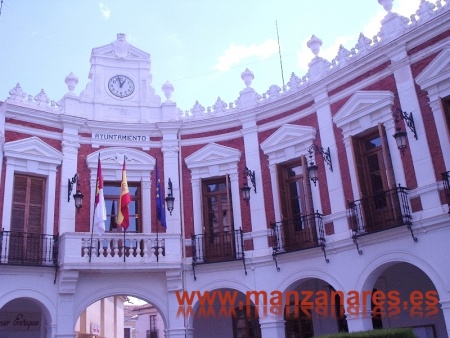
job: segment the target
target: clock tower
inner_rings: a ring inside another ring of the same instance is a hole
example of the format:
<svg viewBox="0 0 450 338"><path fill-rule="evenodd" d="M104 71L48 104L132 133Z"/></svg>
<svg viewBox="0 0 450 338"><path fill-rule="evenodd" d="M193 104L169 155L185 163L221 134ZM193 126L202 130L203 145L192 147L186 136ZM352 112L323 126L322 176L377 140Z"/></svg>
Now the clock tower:
<svg viewBox="0 0 450 338"><path fill-rule="evenodd" d="M151 63L150 54L142 51L128 43L125 34L119 33L116 41L104 46L94 48L91 53L89 77L90 81L84 90L80 92L79 101L81 112L77 114L92 120L115 121L134 123L141 122L154 122L161 121L161 98L155 94L155 90L152 86Z"/></svg>

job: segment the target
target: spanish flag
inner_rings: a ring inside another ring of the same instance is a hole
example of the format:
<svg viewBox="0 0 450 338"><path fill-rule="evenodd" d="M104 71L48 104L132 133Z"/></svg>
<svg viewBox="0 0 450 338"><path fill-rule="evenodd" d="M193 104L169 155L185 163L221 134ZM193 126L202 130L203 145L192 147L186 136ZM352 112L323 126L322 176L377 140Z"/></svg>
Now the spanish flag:
<svg viewBox="0 0 450 338"><path fill-rule="evenodd" d="M124 159L122 173L122 177L120 197L119 202L118 219L118 223L123 229L125 233L129 225L129 210L128 206L131 201L131 199L128 187L126 174L125 161L125 157Z"/></svg>

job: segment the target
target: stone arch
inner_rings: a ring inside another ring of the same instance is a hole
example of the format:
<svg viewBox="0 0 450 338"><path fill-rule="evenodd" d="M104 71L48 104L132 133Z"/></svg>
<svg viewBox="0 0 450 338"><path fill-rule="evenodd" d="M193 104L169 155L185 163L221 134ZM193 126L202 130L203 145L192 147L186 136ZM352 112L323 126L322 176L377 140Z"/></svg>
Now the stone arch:
<svg viewBox="0 0 450 338"><path fill-rule="evenodd" d="M92 290L82 298L75 302L74 306L73 327L75 327L78 318L87 307L95 302L104 298L124 294L123 290L127 290L126 294L135 297L142 299L152 304L159 312L164 322L165 328L169 328L167 308L167 302L157 293L151 290L136 286L123 284L108 285Z"/></svg>
<svg viewBox="0 0 450 338"><path fill-rule="evenodd" d="M16 291L9 292L0 297L0 310L7 304L10 302L21 299L26 299L31 301L37 305L41 310L45 318L46 324L49 328L47 333L47 337L51 337L54 332L48 332L53 330L53 327L56 322L56 306L48 296L43 293L35 290L26 289L14 290Z"/></svg>
<svg viewBox="0 0 450 338"><path fill-rule="evenodd" d="M378 256L363 269L359 275L354 287L355 290L366 290L372 287L379 276L385 269L398 263L408 263L418 268L431 280L439 294L444 294L449 292L445 282L441 278L439 274L429 263L417 256L406 252L390 251L392 252L387 252Z"/></svg>

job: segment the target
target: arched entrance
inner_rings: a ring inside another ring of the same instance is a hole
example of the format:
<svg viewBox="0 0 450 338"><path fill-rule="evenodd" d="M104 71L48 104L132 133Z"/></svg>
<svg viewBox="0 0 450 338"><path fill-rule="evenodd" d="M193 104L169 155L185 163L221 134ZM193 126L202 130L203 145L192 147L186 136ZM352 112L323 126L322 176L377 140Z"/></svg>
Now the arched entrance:
<svg viewBox="0 0 450 338"><path fill-rule="evenodd" d="M403 262L390 263L380 267L370 275L364 286L364 290L372 290L371 297L372 325L375 328L386 328L409 327L413 328L420 337L432 338L441 337L443 338L448 337L444 317L439 302L439 294L432 280L419 268L409 263ZM372 279L378 275L374 283Z"/></svg>
<svg viewBox="0 0 450 338"><path fill-rule="evenodd" d="M113 337L136 338L165 338L165 324L162 316L156 307L144 300L134 297L122 295L113 295L98 300L86 307L79 316L75 328L75 338L96 338Z"/></svg>
<svg viewBox="0 0 450 338"><path fill-rule="evenodd" d="M5 304L0 310L0 337L16 338L27 337L31 338L52 337L50 314L46 308L37 300L30 298L17 298Z"/></svg>
<svg viewBox="0 0 450 338"><path fill-rule="evenodd" d="M284 292L285 309L284 313L285 325L285 334L286 338L309 338L316 335L341 332L348 332L344 302L345 300L342 291L337 290L326 281L316 278L311 278L296 283Z"/></svg>
<svg viewBox="0 0 450 338"><path fill-rule="evenodd" d="M252 296L234 289L220 288L195 294L195 304L192 306L185 306L180 315L191 316L193 328L193 338L211 337L226 338L261 338L261 330L258 310L252 300Z"/></svg>

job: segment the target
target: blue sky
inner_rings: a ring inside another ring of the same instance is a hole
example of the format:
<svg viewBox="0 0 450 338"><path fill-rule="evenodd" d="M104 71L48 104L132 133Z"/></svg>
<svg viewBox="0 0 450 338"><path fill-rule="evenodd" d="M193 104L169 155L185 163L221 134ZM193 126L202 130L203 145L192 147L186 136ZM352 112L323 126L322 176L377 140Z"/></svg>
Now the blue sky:
<svg viewBox="0 0 450 338"><path fill-rule="evenodd" d="M72 71L80 79L74 93L78 94L87 85L90 66L89 60L91 49L114 42L117 33L125 33L129 43L142 50L151 54L153 83L156 93L164 98L161 87L168 80L175 88L172 99L182 111L191 109L197 100L205 107L212 106L219 97L227 103L235 101L245 86L239 75L248 67L255 75L252 87L261 94L267 91L272 84L283 86L277 43L276 21L278 27L285 84L293 71L299 78L307 73L307 65L314 56L305 44L314 34L324 42L319 55L331 61L337 54L340 43L349 50L354 47L361 32L371 39L380 29L380 21L386 13L376 0L179 0L4 0L0 20L0 102L6 99L9 92L18 82L27 94L36 95L43 88L51 100L58 101L68 90L63 78ZM418 9L421 0L394 0L393 11L408 17Z"/></svg>

